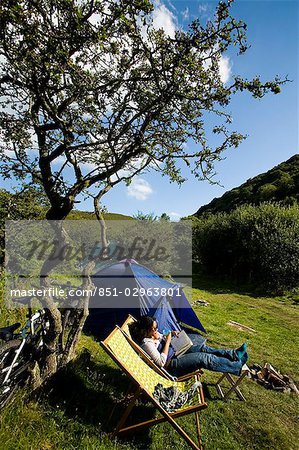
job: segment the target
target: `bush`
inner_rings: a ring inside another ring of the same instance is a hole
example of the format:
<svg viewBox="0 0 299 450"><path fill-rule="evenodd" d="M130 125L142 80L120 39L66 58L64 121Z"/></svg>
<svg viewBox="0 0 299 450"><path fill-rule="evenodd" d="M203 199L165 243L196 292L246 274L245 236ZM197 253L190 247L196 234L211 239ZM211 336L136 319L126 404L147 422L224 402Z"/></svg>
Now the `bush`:
<svg viewBox="0 0 299 450"><path fill-rule="evenodd" d="M221 213L194 220L193 237L193 253L194 259L200 261L204 270L210 274L225 275L237 281L258 283L272 292L279 293L299 286L299 205L283 206L271 203L265 203L258 206L242 206L230 213Z"/></svg>

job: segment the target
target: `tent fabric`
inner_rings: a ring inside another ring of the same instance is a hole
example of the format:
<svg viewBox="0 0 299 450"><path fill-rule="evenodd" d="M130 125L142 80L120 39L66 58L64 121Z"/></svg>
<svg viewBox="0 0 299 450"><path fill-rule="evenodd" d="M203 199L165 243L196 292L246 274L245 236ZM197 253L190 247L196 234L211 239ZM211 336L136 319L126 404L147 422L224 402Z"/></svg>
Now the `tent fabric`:
<svg viewBox="0 0 299 450"><path fill-rule="evenodd" d="M92 250L92 258L96 261L94 270L99 271L103 269L103 268L107 266L107 262L102 256L103 248L102 243L98 242L97 242L93 248ZM113 255L117 247L117 241L111 240L113 241L108 242L108 246L107 247L109 255ZM90 257L91 255L86 256L83 260L79 266L80 270L84 269L90 262Z"/></svg>
<svg viewBox="0 0 299 450"><path fill-rule="evenodd" d="M206 331L196 315L190 304L187 299L182 289L180 287L179 292L178 289L174 289L173 302L172 307L177 318L181 322L185 324L200 330L206 333Z"/></svg>
<svg viewBox="0 0 299 450"><path fill-rule="evenodd" d="M84 330L101 339L111 332L116 324L121 325L129 314L137 318L143 315L155 315L159 323L159 330L168 329L180 329L179 321L198 330L206 331L194 312L185 295L181 286L170 282L161 278L156 274L147 268L130 259L127 259L107 265L91 277L95 286L103 288L108 287L123 293L117 297L118 307L111 307L111 297L103 297L90 300L90 304L89 315L85 323ZM128 299L124 294L124 286L130 288L132 293L134 288L143 288L145 291L144 295L130 297L130 305L128 308ZM162 288L171 289L172 297L160 294ZM94 308L93 301L96 301ZM100 301L101 307L98 307ZM157 288L156 292L153 288ZM120 307L123 303L124 307Z"/></svg>
<svg viewBox="0 0 299 450"><path fill-rule="evenodd" d="M173 289L173 284L161 278L156 274L143 266L136 263L131 265L131 268L136 280L136 284L140 291L141 288L145 289L147 293L150 292L150 288L153 292L153 295L140 295L141 315L154 315L149 311L155 307L156 303L160 301L163 296L154 294L161 293L161 289Z"/></svg>
<svg viewBox="0 0 299 450"><path fill-rule="evenodd" d="M136 278L136 279L142 283L142 287L147 288L153 287L158 287L159 289L163 288L167 289L174 288L174 284L160 277L156 274L150 270L143 266L136 263L131 265L131 267L132 271Z"/></svg>
<svg viewBox="0 0 299 450"><path fill-rule="evenodd" d="M149 310L149 315L156 318L158 324L158 328L161 333L164 330L176 330L180 331L181 328L175 316L167 298L163 297L156 305L157 306Z"/></svg>

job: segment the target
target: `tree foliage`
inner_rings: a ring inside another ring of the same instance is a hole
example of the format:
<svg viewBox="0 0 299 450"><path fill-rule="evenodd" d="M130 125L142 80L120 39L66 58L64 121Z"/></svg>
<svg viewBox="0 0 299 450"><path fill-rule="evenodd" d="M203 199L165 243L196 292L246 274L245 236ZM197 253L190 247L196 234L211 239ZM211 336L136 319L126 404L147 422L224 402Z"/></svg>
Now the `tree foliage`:
<svg viewBox="0 0 299 450"><path fill-rule="evenodd" d="M201 262L203 269L209 273L228 277L236 281L249 282L262 287L273 293L279 293L292 288L298 288L299 284L299 208L297 204L288 207L269 203L265 203L259 206L252 206L244 205L229 213L220 213L200 218L193 218L194 232L194 258Z"/></svg>
<svg viewBox="0 0 299 450"><path fill-rule="evenodd" d="M24 185L22 189L10 192L4 189L0 189L0 228L3 229L5 220L16 220L23 219L27 220L32 219L41 219L45 217L45 214L49 206L49 202L42 189L36 189L35 187Z"/></svg>
<svg viewBox="0 0 299 450"><path fill-rule="evenodd" d="M230 47L236 46L241 54L246 51L246 25L230 16L231 2L221 2L216 9L214 18L203 27L197 19L191 24L188 31L177 30L174 37L167 36L163 30L155 30L152 25L151 14L153 7L149 0L81 0L30 0L2 0L0 8L0 92L2 109L0 113L2 173L5 177L19 176L32 178L42 184L51 204L47 217L53 219L63 219L71 210L78 195L92 186L110 186L124 180L129 183L133 175L148 167L158 170L178 183L184 181L177 161L182 159L196 176L210 176L214 162L228 146L238 146L244 136L230 129L231 116L224 110L234 93L247 90L257 99L269 91L279 92L282 81L277 79L263 83L258 77L247 81L236 75L229 86L222 82L219 69L221 55ZM210 147L207 137L211 130L219 139L215 147ZM207 115L214 118L213 130L208 129ZM186 151L185 144L188 139L193 139L193 149Z"/></svg>
<svg viewBox="0 0 299 450"><path fill-rule="evenodd" d="M170 216L166 213L165 212L161 214L160 219L161 220L170 221Z"/></svg>
<svg viewBox="0 0 299 450"><path fill-rule="evenodd" d="M153 222L158 220L158 217L154 212L146 213L143 212L138 210L138 212L134 215L133 216L134 219L144 221Z"/></svg>
<svg viewBox="0 0 299 450"><path fill-rule="evenodd" d="M23 219L27 220L34 219L41 219L45 218L46 212L49 206L49 204L46 196L42 189L38 189L34 187L26 185L23 185L22 189L12 192L10 192L4 189L0 189L0 265L4 264L4 248L5 238L4 229L6 220L18 220Z"/></svg>

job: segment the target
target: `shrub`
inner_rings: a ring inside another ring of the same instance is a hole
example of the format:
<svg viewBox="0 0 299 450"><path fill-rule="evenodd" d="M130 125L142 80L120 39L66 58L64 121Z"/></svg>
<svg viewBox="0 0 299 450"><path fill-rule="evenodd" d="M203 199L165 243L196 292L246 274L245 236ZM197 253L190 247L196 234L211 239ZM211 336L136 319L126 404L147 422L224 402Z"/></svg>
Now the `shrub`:
<svg viewBox="0 0 299 450"><path fill-rule="evenodd" d="M242 282L254 282L276 293L299 286L299 205L283 206L271 203L265 203L258 206L242 206L230 213L219 213L194 220L193 237L193 245L194 259L199 261L209 274L225 275Z"/></svg>

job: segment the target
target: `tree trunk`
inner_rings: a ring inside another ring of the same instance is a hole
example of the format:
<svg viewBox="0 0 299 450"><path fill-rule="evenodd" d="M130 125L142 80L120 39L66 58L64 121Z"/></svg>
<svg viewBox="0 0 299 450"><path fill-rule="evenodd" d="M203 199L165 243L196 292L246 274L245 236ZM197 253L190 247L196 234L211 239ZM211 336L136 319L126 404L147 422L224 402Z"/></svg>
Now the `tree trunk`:
<svg viewBox="0 0 299 450"><path fill-rule="evenodd" d="M50 294L43 299L47 317L50 323L49 329L44 339L44 348L43 355L41 359L31 372L31 386L35 389L39 387L44 381L57 372L59 368L65 365L74 358L78 342L80 338L85 321L88 315L88 311L90 295L86 296L82 296L72 314L74 320L71 325L62 354L60 350L62 331L62 314L55 304ZM52 207L47 214L47 218L55 233L55 238L58 243L57 253L63 254L64 250L69 245L69 237L63 226L63 220L69 212L69 208L59 209ZM107 249L109 243L106 236L106 225L101 211L99 206L99 202L104 193L108 191L111 186L106 186L95 199L94 203L96 216L100 223L101 229L101 239L103 249ZM51 286L50 274L59 263L53 258L44 261L40 274L41 287L47 291ZM91 261L84 270L83 277L82 288L86 290L92 289L93 285L90 276L95 265L95 261Z"/></svg>
<svg viewBox="0 0 299 450"><path fill-rule="evenodd" d="M55 373L58 369L58 361L57 357L58 353L59 338L62 332L62 320L60 311L56 306L50 294L49 294L43 298L46 314L50 324L49 329L44 338L44 350L43 355L39 363L40 367L40 382L42 383L46 379ZM46 259L44 262L40 273L41 287L49 292L49 288L51 287L51 282L49 277L52 270L58 265L57 260L53 259ZM57 238L58 246L57 250L63 253L63 250L69 241L67 234L63 226L63 222L55 221L51 221L49 222L55 233L55 237Z"/></svg>
<svg viewBox="0 0 299 450"><path fill-rule="evenodd" d="M108 246L107 233L107 229L104 218L102 212L100 208L100 202L103 195L110 190L112 186L111 185L107 185L104 189L102 189L94 199L94 208L97 219L99 221L101 229L101 236L102 252L102 256L108 258L108 255L109 256L107 252Z"/></svg>
<svg viewBox="0 0 299 450"><path fill-rule="evenodd" d="M74 358L76 354L76 348L79 340L87 317L89 313L89 305L90 295L84 296L80 299L78 304L75 309L72 313L74 319L67 337L67 341L62 354L60 361L60 367L66 364ZM94 261L91 261L84 270L83 274L83 278L82 289L87 290L91 290L93 286L90 276L90 274L95 265Z"/></svg>

